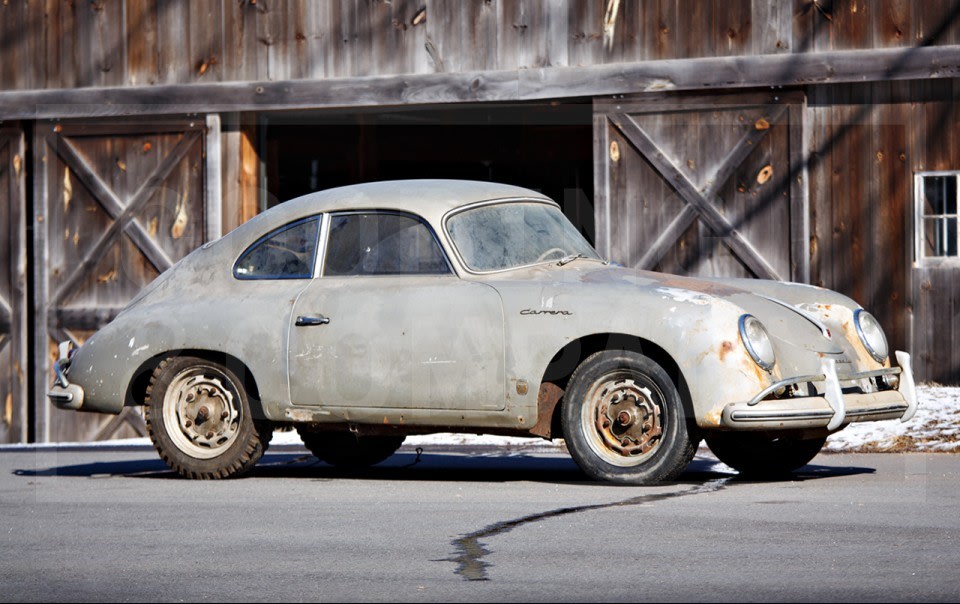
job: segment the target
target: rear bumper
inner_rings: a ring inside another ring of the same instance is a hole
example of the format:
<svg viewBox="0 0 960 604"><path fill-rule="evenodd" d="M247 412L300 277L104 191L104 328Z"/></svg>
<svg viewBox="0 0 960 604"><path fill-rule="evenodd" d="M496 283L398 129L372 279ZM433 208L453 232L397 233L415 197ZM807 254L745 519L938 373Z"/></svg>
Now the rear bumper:
<svg viewBox="0 0 960 604"><path fill-rule="evenodd" d="M84 391L78 384L71 384L64 386L56 382L47 392L47 397L55 407L67 410L74 410L78 411L82 409L84 400Z"/></svg>
<svg viewBox="0 0 960 604"><path fill-rule="evenodd" d="M71 342L66 341L59 344L59 358L54 365L55 377L54 383L47 392L47 397L55 407L66 410L81 410L84 402L84 389L76 384L71 384L67 378L71 354L74 348Z"/></svg>
<svg viewBox="0 0 960 604"><path fill-rule="evenodd" d="M832 431L852 422L897 419L908 421L917 411L917 398L910 357L906 352L897 352L896 357L900 367L838 377L833 360L823 360L821 374L785 380L765 390L751 401L727 405L723 410L721 423L723 427L735 430L772 430L822 428ZM800 383L817 384L820 395L774 399L764 398L780 388ZM890 379L894 376L899 381L896 389L881 390L873 388L869 382L873 380ZM847 384L847 394L840 384ZM860 392L849 392L860 387Z"/></svg>

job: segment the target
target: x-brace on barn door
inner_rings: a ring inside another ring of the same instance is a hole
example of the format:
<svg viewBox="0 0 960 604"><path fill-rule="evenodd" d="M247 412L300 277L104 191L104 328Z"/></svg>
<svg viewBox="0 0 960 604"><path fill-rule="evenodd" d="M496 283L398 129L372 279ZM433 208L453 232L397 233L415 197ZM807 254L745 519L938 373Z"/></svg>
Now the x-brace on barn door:
<svg viewBox="0 0 960 604"><path fill-rule="evenodd" d="M655 95L628 99L598 100L595 104L596 204L598 248L610 258L630 267L688 275L742 277L805 281L809 279L808 226L801 132L803 101L801 96L778 94L741 94L707 96Z"/></svg>

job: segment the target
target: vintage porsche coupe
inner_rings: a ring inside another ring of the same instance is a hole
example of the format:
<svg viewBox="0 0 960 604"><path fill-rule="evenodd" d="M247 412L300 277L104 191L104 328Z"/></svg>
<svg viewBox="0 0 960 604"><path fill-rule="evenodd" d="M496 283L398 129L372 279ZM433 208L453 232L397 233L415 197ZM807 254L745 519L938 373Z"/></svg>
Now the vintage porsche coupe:
<svg viewBox="0 0 960 604"><path fill-rule="evenodd" d="M117 414L126 406L143 405L149 433L161 457L183 477L220 478L241 475L256 465L277 425L295 425L310 451L332 465L370 466L392 456L407 435L446 431L564 438L574 460L593 478L641 485L676 478L688 465L703 438L721 460L745 474L787 473L811 461L829 434L853 422L911 418L918 407L908 353L898 352L893 367L883 330L872 316L847 297L813 286L757 280L701 280L616 267L599 256L552 200L534 191L493 183L454 181L400 181L358 185L315 193L281 204L186 257L148 286L109 324L78 348L64 342L49 398L59 408Z"/></svg>

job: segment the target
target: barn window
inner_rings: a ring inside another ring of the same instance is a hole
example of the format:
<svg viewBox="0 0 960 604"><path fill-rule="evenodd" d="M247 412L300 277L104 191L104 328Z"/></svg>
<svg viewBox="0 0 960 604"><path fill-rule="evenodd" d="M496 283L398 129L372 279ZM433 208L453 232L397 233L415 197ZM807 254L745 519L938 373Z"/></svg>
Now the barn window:
<svg viewBox="0 0 960 604"><path fill-rule="evenodd" d="M958 241L960 233L960 211L958 201L958 190L960 190L960 171L920 173L916 174L915 191L917 210L916 235L917 243L916 258L918 262L960 257L958 249Z"/></svg>

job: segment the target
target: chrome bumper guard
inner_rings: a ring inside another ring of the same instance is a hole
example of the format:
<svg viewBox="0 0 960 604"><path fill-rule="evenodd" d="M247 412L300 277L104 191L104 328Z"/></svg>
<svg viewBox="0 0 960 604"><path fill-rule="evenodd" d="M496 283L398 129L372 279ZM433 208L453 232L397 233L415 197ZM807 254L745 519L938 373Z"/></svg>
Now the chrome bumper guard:
<svg viewBox="0 0 960 604"><path fill-rule="evenodd" d="M722 422L724 426L737 429L770 429L823 427L832 432L849 422L900 418L904 423L915 415L918 405L910 355L898 350L895 356L900 366L838 376L834 359L822 359L821 373L785 379L769 386L745 404L731 404L724 408ZM840 382L857 382L885 376L900 376L898 389L852 394L843 394ZM813 396L765 400L771 394L779 390L806 383L823 383L823 394Z"/></svg>
<svg viewBox="0 0 960 604"><path fill-rule="evenodd" d="M72 384L67 380L67 372L72 345L69 341L60 343L59 348L59 359L54 365L55 381L46 395L52 404L58 408L68 410L78 410L83 406L84 392L80 385Z"/></svg>

